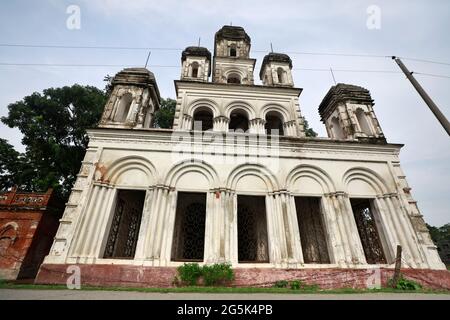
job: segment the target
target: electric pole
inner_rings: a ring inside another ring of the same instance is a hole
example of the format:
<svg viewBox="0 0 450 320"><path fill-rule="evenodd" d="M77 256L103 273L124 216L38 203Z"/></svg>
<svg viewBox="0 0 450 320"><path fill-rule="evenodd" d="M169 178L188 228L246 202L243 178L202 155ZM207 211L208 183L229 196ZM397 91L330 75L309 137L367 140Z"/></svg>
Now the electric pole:
<svg viewBox="0 0 450 320"><path fill-rule="evenodd" d="M444 128L450 137L450 123L442 112L425 91L409 70L406 67L400 59L400 58L394 56L392 57L395 61L419 94L428 106L438 120Z"/></svg>

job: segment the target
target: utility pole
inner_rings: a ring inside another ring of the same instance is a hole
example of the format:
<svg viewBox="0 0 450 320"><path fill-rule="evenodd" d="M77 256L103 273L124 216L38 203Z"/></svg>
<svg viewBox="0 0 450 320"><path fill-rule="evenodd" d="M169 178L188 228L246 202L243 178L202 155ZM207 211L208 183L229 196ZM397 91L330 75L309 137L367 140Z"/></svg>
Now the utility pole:
<svg viewBox="0 0 450 320"><path fill-rule="evenodd" d="M406 76L419 94L428 106L438 120L444 128L450 137L450 124L445 116L438 107L429 96L418 82L414 77L412 73L406 67L400 59L400 58L393 56L392 58L398 65L402 71Z"/></svg>

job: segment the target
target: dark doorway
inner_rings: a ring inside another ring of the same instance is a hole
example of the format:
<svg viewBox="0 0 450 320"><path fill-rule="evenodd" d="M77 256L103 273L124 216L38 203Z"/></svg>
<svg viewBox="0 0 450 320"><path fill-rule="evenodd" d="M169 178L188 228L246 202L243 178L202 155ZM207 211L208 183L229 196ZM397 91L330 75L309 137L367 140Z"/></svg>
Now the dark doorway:
<svg viewBox="0 0 450 320"><path fill-rule="evenodd" d="M197 126L196 122L200 122L201 124L201 130L203 131L212 130L213 128L213 113L208 110L199 110L194 113L194 119L193 123L194 129L198 129Z"/></svg>
<svg viewBox="0 0 450 320"><path fill-rule="evenodd" d="M265 125L266 133L270 135L272 134L275 135L280 135L280 136L284 135L283 121L282 121L280 116L276 113L268 113L266 116L266 121Z"/></svg>
<svg viewBox="0 0 450 320"><path fill-rule="evenodd" d="M104 254L104 258L119 258L130 259L134 258L141 220L145 197L145 191L129 190L119 190L117 196L116 205L110 230Z"/></svg>
<svg viewBox="0 0 450 320"><path fill-rule="evenodd" d="M247 116L240 112L234 112L230 115L229 130L230 131L247 132L249 128L249 122Z"/></svg>
<svg viewBox="0 0 450 320"><path fill-rule="evenodd" d="M203 261L204 255L205 233L206 207L206 193L194 193L178 192L175 224L172 248L172 255L171 259L174 261Z"/></svg>
<svg viewBox="0 0 450 320"><path fill-rule="evenodd" d="M372 199L350 199L353 212L365 255L368 264L386 264L386 258L381 243L376 223L374 217L372 207Z"/></svg>
<svg viewBox="0 0 450 320"><path fill-rule="evenodd" d="M238 263L257 263L269 262L268 245L267 224L266 215L265 196L245 196L239 195L237 200L238 202L237 208L238 224Z"/></svg>
<svg viewBox="0 0 450 320"><path fill-rule="evenodd" d="M323 264L330 263L330 261L326 239L324 232L324 227L322 213L321 211L320 198L316 197L295 197L296 210L303 254L304 262L307 263L314 263Z"/></svg>

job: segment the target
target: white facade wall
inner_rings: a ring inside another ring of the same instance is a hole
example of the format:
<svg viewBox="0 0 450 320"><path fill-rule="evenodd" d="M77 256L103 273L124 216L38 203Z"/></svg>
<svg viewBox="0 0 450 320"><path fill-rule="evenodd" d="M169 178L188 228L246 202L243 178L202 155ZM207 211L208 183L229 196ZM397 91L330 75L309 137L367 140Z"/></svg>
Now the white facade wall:
<svg viewBox="0 0 450 320"><path fill-rule="evenodd" d="M205 192L207 196L207 207L204 263L229 261L236 267L322 268L327 267L368 267L350 206L350 198L361 197L374 199L382 241L389 267L394 261L396 247L399 243L403 248L404 263L411 268L444 269L435 247L421 228L423 221L405 185L405 178L400 169L398 155L401 145L376 145L348 142L337 143L326 139L312 139L284 138L270 146L255 139L256 135L230 134L228 140L222 140L222 133L212 132L190 134L180 131L174 135L170 130L138 130L98 129L89 131L90 144L51 251L44 263L131 264L149 266L177 266L182 263L171 261L172 238L175 220L177 192L184 191ZM146 197L135 258L131 260L109 259L102 258L114 209L115 194L121 189L146 190ZM270 263L242 264L237 263L237 194L265 195L266 203ZM294 196L320 196L331 264L304 264L295 208ZM190 151L183 154L173 150Z"/></svg>

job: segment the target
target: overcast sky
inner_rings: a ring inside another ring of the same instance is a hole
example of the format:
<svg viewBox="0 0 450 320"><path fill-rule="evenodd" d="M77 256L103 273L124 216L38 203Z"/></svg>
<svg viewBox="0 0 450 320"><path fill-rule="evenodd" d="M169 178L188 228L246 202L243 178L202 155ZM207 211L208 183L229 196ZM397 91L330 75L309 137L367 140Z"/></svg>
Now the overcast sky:
<svg viewBox="0 0 450 320"><path fill-rule="evenodd" d="M450 63L450 1L254 1L172 0L143 1L96 0L62 1L50 0L34 1L17 0L0 2L0 43L45 45L180 48L196 44L201 37L201 45L213 50L214 33L224 25L230 23L244 27L252 41L251 57L258 59L255 75L259 75L259 68L265 51L269 51L271 42L275 52L311 52L367 54L416 58ZM427 222L439 226L450 222L450 139L408 81L399 73L350 72L334 71L336 81L363 86L370 90L375 101L375 111L389 143L405 143L400 158L413 194ZM7 114L7 105L35 91L77 83L104 88L104 75L115 75L122 67L80 67L0 66L0 116ZM115 65L144 66L148 52L144 50L68 49L0 47L0 63L110 64ZM293 70L295 86L305 89L299 98L302 113L321 137L327 135L318 115L317 107L333 82L330 72L303 70ZM390 58L377 58L290 54L295 68L320 69L384 70L398 72L398 68ZM148 67L155 73L162 97L175 98L173 80L179 78L181 50L153 50ZM450 119L450 79L417 75L418 80ZM450 65L427 63L404 59L405 63L412 71L450 76ZM70 5L80 6L81 20L80 29L69 29L66 21L71 16L65 12ZM0 124L0 134L23 152L20 133ZM380 9L380 24L366 24L372 16L366 12L372 4Z"/></svg>

